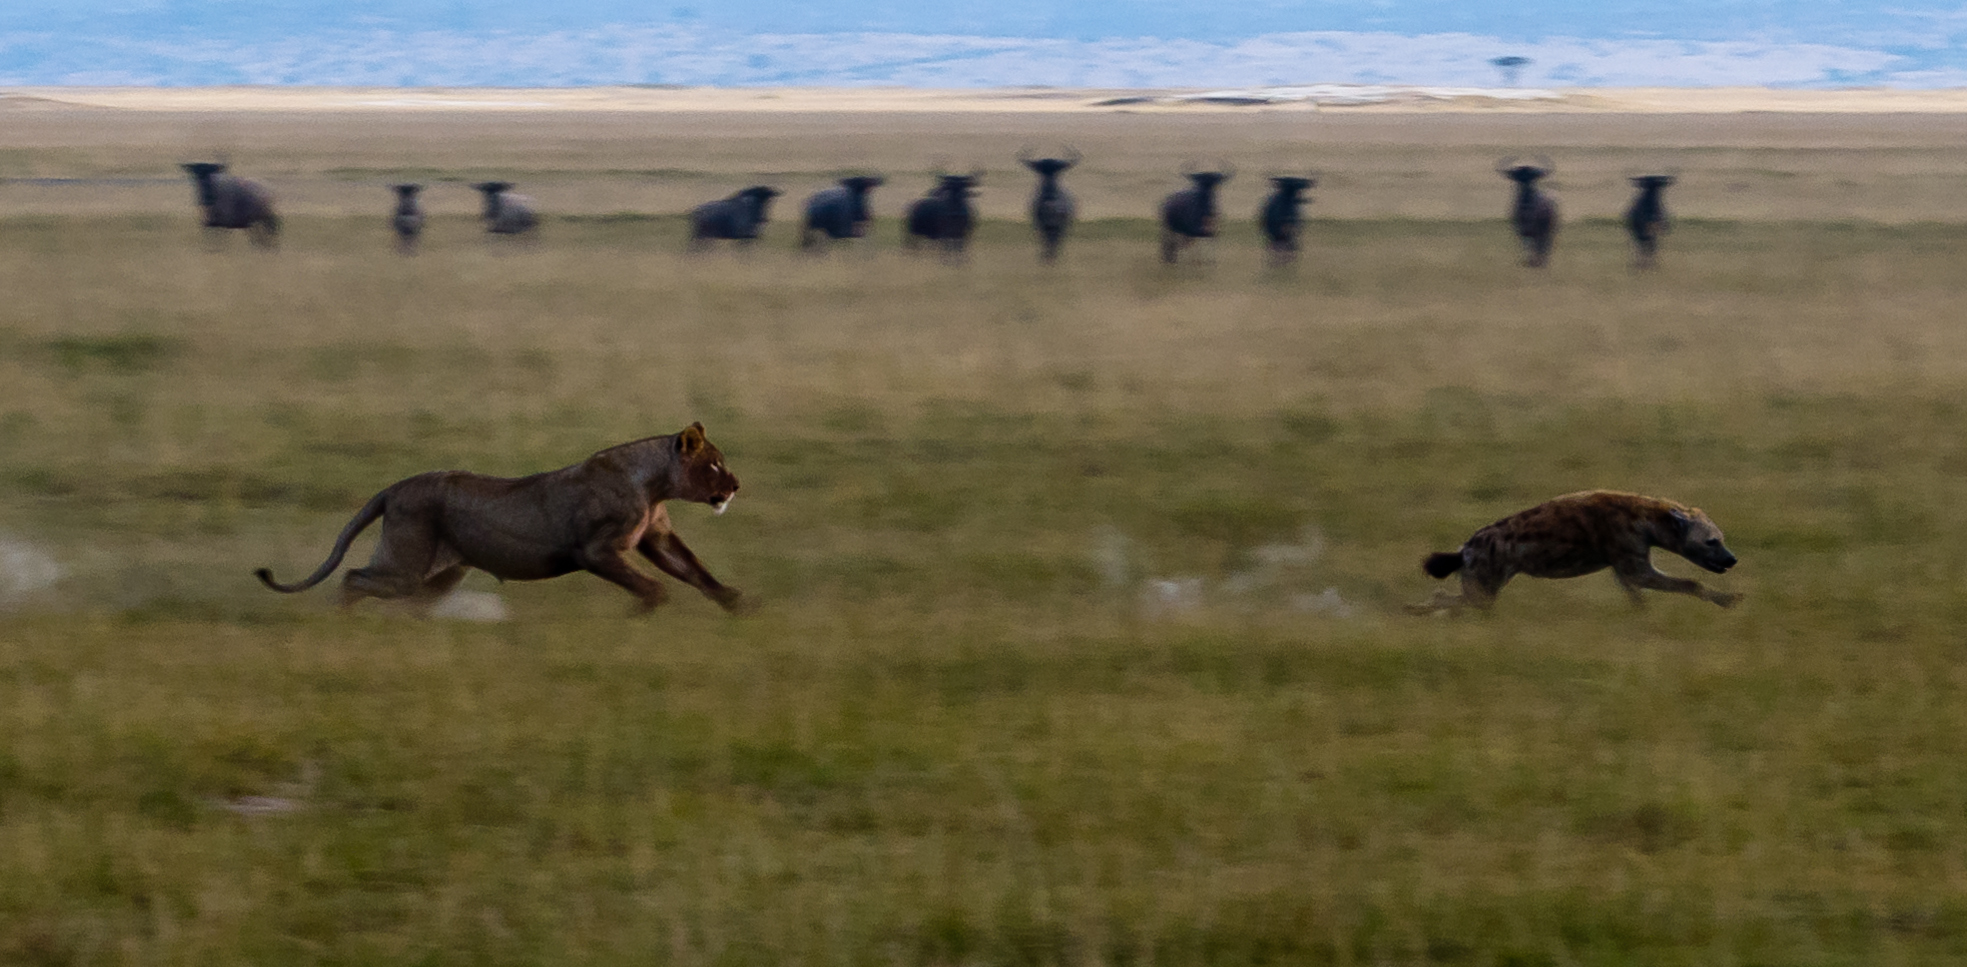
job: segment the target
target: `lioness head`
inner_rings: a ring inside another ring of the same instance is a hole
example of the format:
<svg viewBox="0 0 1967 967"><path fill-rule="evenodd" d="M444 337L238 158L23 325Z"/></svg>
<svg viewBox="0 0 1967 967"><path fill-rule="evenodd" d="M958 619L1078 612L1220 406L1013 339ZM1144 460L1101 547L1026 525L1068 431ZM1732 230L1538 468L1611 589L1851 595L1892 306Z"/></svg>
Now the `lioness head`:
<svg viewBox="0 0 1967 967"><path fill-rule="evenodd" d="M1724 544L1721 529L1699 508L1674 509L1669 512L1667 541L1662 543L1663 547L1714 573L1724 573L1737 563L1737 558Z"/></svg>
<svg viewBox="0 0 1967 967"><path fill-rule="evenodd" d="M726 468L721 451L706 438L702 423L696 422L676 435L674 443L677 460L675 472L679 487L676 496L681 499L709 504L717 515L723 513L739 486L739 480Z"/></svg>

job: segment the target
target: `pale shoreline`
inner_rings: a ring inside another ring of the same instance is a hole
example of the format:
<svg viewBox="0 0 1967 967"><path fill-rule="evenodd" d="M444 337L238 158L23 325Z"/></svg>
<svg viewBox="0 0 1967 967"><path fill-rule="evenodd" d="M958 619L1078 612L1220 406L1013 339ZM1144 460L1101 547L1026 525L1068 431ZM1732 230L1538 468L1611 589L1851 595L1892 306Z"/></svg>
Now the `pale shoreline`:
<svg viewBox="0 0 1967 967"><path fill-rule="evenodd" d="M942 90L894 88L670 88L614 87L505 89L500 88L232 87L186 88L89 87L0 87L0 112L106 109L161 112L369 112L457 111L686 113L691 112L814 113L1012 113L1057 114L1100 112L1180 113L1329 112L1344 114L1431 113L1578 113L1709 114L1756 112L1872 114L1893 113L1936 114L1967 113L1967 89L1908 90L1888 89L1806 90L1759 88L1556 88L1546 98L1528 99L1465 93L1454 96L1418 96L1371 104L1293 103L1238 105L1203 103L1100 103L1196 93L1202 90L1079 90L1044 88Z"/></svg>

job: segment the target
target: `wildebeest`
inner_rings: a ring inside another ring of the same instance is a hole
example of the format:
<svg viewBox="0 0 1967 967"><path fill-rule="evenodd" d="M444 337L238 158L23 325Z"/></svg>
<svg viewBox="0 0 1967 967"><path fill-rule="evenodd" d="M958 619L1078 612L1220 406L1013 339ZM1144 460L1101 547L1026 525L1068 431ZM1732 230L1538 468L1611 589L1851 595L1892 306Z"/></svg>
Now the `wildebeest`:
<svg viewBox="0 0 1967 967"><path fill-rule="evenodd" d="M1535 183L1554 172L1554 164L1540 156L1541 165L1518 163L1514 157L1502 159L1495 170L1501 175L1517 184L1511 211L1511 222L1525 249L1524 266L1542 268L1547 262L1558 223L1558 209L1555 200L1538 189Z"/></svg>
<svg viewBox="0 0 1967 967"><path fill-rule="evenodd" d="M398 197L390 224L398 239L398 249L405 254L413 254L425 223L425 216L418 196L424 186L414 183L405 183L390 186Z"/></svg>
<svg viewBox="0 0 1967 967"><path fill-rule="evenodd" d="M1190 187L1170 194L1164 201L1161 214L1163 226L1161 252L1164 262L1174 263L1181 249L1199 238L1212 238L1216 235L1217 217L1215 194L1220 184L1233 177L1234 170L1226 166L1221 171L1185 171L1184 175L1192 182Z"/></svg>
<svg viewBox="0 0 1967 967"><path fill-rule="evenodd" d="M880 175L861 175L841 179L837 185L815 193L807 200L801 244L808 248L818 245L821 235L834 240L863 237L872 218L867 195L885 181Z"/></svg>
<svg viewBox="0 0 1967 967"><path fill-rule="evenodd" d="M1074 199L1058 182L1060 175L1081 160L1078 150L1067 148L1068 158L1035 158L1021 151L1019 161L1037 174L1040 180L1031 204L1032 222L1041 239L1041 260L1050 262L1056 259L1075 213Z"/></svg>
<svg viewBox="0 0 1967 967"><path fill-rule="evenodd" d="M984 174L979 170L967 175L938 174L936 184L929 193L911 204L906 221L904 242L912 248L919 239L941 242L947 252L953 255L962 251L974 226L975 216L969 199Z"/></svg>
<svg viewBox="0 0 1967 967"><path fill-rule="evenodd" d="M529 234L537 230L539 220L530 197L512 192L513 183L501 181L488 181L471 185L483 195L484 205L482 216L486 222L486 229L490 234L511 235Z"/></svg>
<svg viewBox="0 0 1967 967"><path fill-rule="evenodd" d="M1268 251L1273 262L1283 262L1295 257L1299 246L1298 242L1302 221L1300 209L1307 200L1302 193L1316 185L1316 178L1296 176L1272 176L1273 190L1258 213L1259 224L1266 238Z"/></svg>
<svg viewBox="0 0 1967 967"><path fill-rule="evenodd" d="M1644 269L1654 267L1659 237L1669 231L1670 223L1663 201L1664 189L1674 184L1677 178L1670 175L1633 176L1630 181L1639 189L1625 216L1626 224L1636 247L1636 267Z"/></svg>
<svg viewBox="0 0 1967 967"><path fill-rule="evenodd" d="M771 200L782 192L768 186L751 186L726 198L696 206L691 213L691 240L693 248L707 246L711 240L723 239L747 242L757 239L763 226L768 220L768 210Z"/></svg>
<svg viewBox="0 0 1967 967"><path fill-rule="evenodd" d="M277 240L280 223L273 206L273 195L262 183L226 173L228 167L226 163L200 162L181 164L195 183L197 202L204 214L204 228L246 229L254 242L262 246L272 246Z"/></svg>

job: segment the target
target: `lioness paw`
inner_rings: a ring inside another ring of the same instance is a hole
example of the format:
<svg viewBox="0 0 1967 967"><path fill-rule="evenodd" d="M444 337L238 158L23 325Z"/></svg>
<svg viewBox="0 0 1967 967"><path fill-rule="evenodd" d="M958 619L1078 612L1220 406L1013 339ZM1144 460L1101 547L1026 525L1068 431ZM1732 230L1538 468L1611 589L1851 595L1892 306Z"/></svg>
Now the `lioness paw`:
<svg viewBox="0 0 1967 967"><path fill-rule="evenodd" d="M756 600L734 589L726 589L726 593L719 594L716 599L717 603L729 613L735 616L747 615L756 613L759 608Z"/></svg>

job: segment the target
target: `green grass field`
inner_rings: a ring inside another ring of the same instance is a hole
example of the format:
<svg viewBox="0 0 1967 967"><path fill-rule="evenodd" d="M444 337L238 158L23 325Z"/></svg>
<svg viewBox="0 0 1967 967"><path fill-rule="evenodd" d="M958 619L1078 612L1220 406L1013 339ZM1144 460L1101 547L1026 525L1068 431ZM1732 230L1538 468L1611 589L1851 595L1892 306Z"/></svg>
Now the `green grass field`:
<svg viewBox="0 0 1967 967"><path fill-rule="evenodd" d="M455 202L414 260L391 255L383 190L409 135L337 129L274 154L300 200L278 253L199 239L185 186L133 187L124 202L0 185L25 211L0 219L0 538L59 562L60 582L11 594L0 617L0 964L1080 964L1853 965L1958 963L1967 953L1967 481L1966 219L1942 206L1961 173L1930 170L1930 121L1824 120L1822 143L1876 152L1883 174L1843 195L1809 131L1768 119L1642 126L1722 215L1688 204L1657 274L1629 272L1612 176L1594 202L1574 183L1553 269L1522 271L1500 218L1423 216L1320 195L1298 266L1265 271L1239 195L1232 234L1191 265L1160 266L1151 225L1112 199L1169 188L1158 157L1086 173L1093 210L1058 267L1037 266L1008 173L964 265L901 252L892 217L922 178L892 184L874 244L808 258L791 245L792 204L754 252L685 256L674 206L612 201L632 155L661 137L588 151L568 131L493 160L563 200L536 246L488 245ZM481 624L267 593L250 572L305 573L374 490L427 468L529 473L701 419L745 485L728 515L677 507L678 529L716 575L759 599L759 613L732 620L692 592L638 620L625 593L593 577L465 588L502 597L510 620ZM1743 565L1710 583L1749 595L1735 611L1667 595L1635 613L1609 577L1512 584L1492 616L1431 621L1399 612L1435 589L1416 564L1505 513L1589 486L1636 490L1701 505L1723 526ZM1 159L15 175L169 171L163 121L88 134L37 121ZM1405 178L1420 197L1457 198L1444 158L1483 161L1496 146L1461 121L1417 162L1407 142L1358 136L1327 175L1375 192ZM1099 133L1087 153L1234 135L1282 153L1275 123L1174 119ZM769 143L705 124L731 157L675 175L703 196L772 162ZM1768 172L1732 210L1703 172L1753 150ZM790 161L802 194L847 153L827 141ZM1508 136L1588 139L1560 118L1499 121ZM1652 149L1599 132L1605 172ZM1485 167L1467 181L1487 212L1505 193ZM1790 182L1801 217L1774 217L1768 186ZM279 125L241 121L245 151Z"/></svg>

